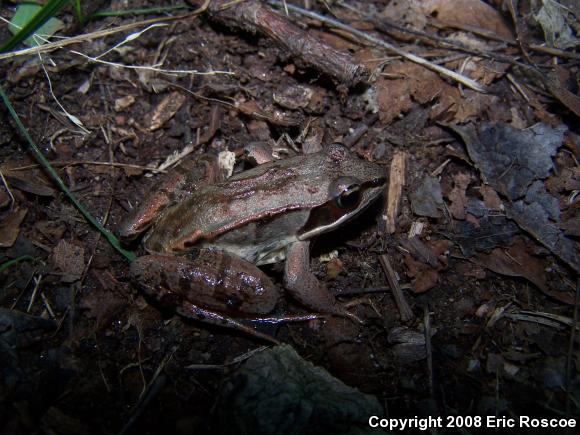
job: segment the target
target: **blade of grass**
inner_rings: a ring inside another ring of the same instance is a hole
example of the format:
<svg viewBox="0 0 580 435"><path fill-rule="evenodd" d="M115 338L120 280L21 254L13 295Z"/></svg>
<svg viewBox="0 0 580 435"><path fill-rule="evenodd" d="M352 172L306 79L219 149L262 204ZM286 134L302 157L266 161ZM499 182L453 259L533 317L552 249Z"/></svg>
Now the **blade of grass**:
<svg viewBox="0 0 580 435"><path fill-rule="evenodd" d="M20 120L2 86L0 86L0 96L8 109L10 114L16 123L21 133L25 138L29 144L32 151L35 157L54 181L79 211L93 226L97 228L115 249L131 262L137 257L133 253L122 248L118 239L110 232L106 229L83 207L73 195L40 151L30 136L26 128Z"/></svg>
<svg viewBox="0 0 580 435"><path fill-rule="evenodd" d="M21 261L30 260L34 261L35 260L33 256L28 255L24 255L5 262L1 264L0 265L0 272L2 272L6 270L15 264Z"/></svg>
<svg viewBox="0 0 580 435"><path fill-rule="evenodd" d="M70 2L70 0L49 0L38 12L19 32L14 35L0 48L0 52L4 52L12 49L27 38L32 34L49 19L57 14L60 9Z"/></svg>
<svg viewBox="0 0 580 435"><path fill-rule="evenodd" d="M81 2L80 0L74 0L73 3L75 13L79 22L81 26L84 24L85 18L83 15L82 11Z"/></svg>

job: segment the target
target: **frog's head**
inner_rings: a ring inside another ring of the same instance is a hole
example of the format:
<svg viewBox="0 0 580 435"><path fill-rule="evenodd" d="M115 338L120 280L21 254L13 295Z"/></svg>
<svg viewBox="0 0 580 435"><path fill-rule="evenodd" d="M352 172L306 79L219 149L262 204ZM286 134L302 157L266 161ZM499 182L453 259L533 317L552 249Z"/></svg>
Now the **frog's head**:
<svg viewBox="0 0 580 435"><path fill-rule="evenodd" d="M336 229L357 215L371 204L377 198L381 195L387 182L384 169L377 164L363 160L353 155L347 148L340 144L332 144L326 149L327 154L324 165L327 173L332 174L328 185L327 200L311 210L308 220L299 233L299 240L306 240L316 235Z"/></svg>

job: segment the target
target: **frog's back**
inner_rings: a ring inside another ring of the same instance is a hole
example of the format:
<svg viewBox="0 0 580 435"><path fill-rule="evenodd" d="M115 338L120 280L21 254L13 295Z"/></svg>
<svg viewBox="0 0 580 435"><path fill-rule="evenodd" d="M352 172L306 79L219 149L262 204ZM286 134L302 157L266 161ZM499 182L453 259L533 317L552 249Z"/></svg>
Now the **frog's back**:
<svg viewBox="0 0 580 435"><path fill-rule="evenodd" d="M296 157L282 161L271 162L241 173L222 183L205 186L195 192L186 200L168 209L157 223L146 241L146 248L151 252L182 253L198 246L211 246L228 251L254 262L255 251L271 250L267 246L284 246L294 240L296 230L304 224L308 216L307 211L326 201L328 187L321 167L322 159L312 155Z"/></svg>

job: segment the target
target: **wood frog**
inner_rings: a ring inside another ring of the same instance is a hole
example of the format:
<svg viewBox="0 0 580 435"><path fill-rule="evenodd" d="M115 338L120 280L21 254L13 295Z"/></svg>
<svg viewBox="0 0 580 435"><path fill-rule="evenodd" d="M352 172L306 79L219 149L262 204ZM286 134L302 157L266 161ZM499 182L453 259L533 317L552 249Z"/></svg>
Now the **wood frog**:
<svg viewBox="0 0 580 435"><path fill-rule="evenodd" d="M258 266L285 260L284 286L296 300L314 312L343 316L352 316L310 271L309 245L311 239L320 234L337 229L357 215L381 194L387 181L382 166L358 158L341 144L332 144L321 152L265 163L231 177L223 182L215 182L215 173L209 170L208 183L190 180L187 167L169 175L120 226L118 233L125 242L148 230L143 243L148 254L131 263L131 276L146 293L181 314L215 324L232 327L256 335L255 331L235 319L241 316L257 318L268 314L273 310L280 296L279 290Z"/></svg>

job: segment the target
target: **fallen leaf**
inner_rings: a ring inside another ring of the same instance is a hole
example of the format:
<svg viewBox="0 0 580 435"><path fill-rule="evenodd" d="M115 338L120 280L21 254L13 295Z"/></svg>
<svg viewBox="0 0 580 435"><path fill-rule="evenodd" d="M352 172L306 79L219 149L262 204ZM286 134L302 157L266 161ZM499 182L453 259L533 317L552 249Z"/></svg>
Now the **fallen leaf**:
<svg viewBox="0 0 580 435"><path fill-rule="evenodd" d="M84 268L84 249L80 246L70 243L63 239L62 238L54 249L53 254L53 260L56 267L62 272L61 281L69 283L77 281L82 275Z"/></svg>
<svg viewBox="0 0 580 435"><path fill-rule="evenodd" d="M440 185L438 180L429 176L423 178L423 182L410 193L411 206L414 214L421 216L426 216L436 218L441 216L440 210L443 208L444 204Z"/></svg>
<svg viewBox="0 0 580 435"><path fill-rule="evenodd" d="M558 1L542 1L542 7L534 17L538 21L544 32L546 43L551 47L555 47L564 49L577 47L580 43L580 40L574 36L574 31L571 26L577 20L569 9L559 3Z"/></svg>
<svg viewBox="0 0 580 435"><path fill-rule="evenodd" d="M451 192L449 193L448 198L451 202L449 209L454 218L462 220L465 219L465 206L467 202L466 190L471 180L471 175L462 172L454 175L453 179L454 181L454 186Z"/></svg>
<svg viewBox="0 0 580 435"><path fill-rule="evenodd" d="M404 260L407 270L406 272L409 277L413 278L411 284L412 285L411 290L415 293L421 293L425 292L437 284L438 276L438 271L421 262L416 260L411 255L405 255Z"/></svg>
<svg viewBox="0 0 580 435"><path fill-rule="evenodd" d="M166 122L170 120L186 101L187 97L178 91L175 91L165 96L157 106L150 113L145 116L144 124L150 131L154 131L162 127Z"/></svg>
<svg viewBox="0 0 580 435"><path fill-rule="evenodd" d="M574 304L574 296L571 292L569 293L551 290L547 284L544 271L546 267L543 262L527 253L525 246L520 239L513 246L506 250L497 248L488 254L478 254L475 258L475 263L501 275L525 278L532 283L545 294L559 301L569 304Z"/></svg>
<svg viewBox="0 0 580 435"><path fill-rule="evenodd" d="M420 8L426 16L436 17L439 21L464 27L471 26L486 30L504 38L512 39L512 33L510 29L506 24L498 11L488 4L479 0L431 0L427 1L417 0L412 1L420 6Z"/></svg>
<svg viewBox="0 0 580 435"><path fill-rule="evenodd" d="M400 115L409 111L412 107L414 101L420 104L425 104L431 101L443 93L449 86L435 73L425 68L410 62L398 62L390 65L383 71L384 76L379 78L376 83L377 101L379 112L379 118L382 124L389 124Z"/></svg>
<svg viewBox="0 0 580 435"><path fill-rule="evenodd" d="M327 278L331 280L336 278L342 273L343 269L343 263L339 258L335 257L330 260L326 265Z"/></svg>
<svg viewBox="0 0 580 435"><path fill-rule="evenodd" d="M11 247L15 242L20 232L20 225L27 213L26 209L13 208L9 213L0 223L0 247L4 248Z"/></svg>

